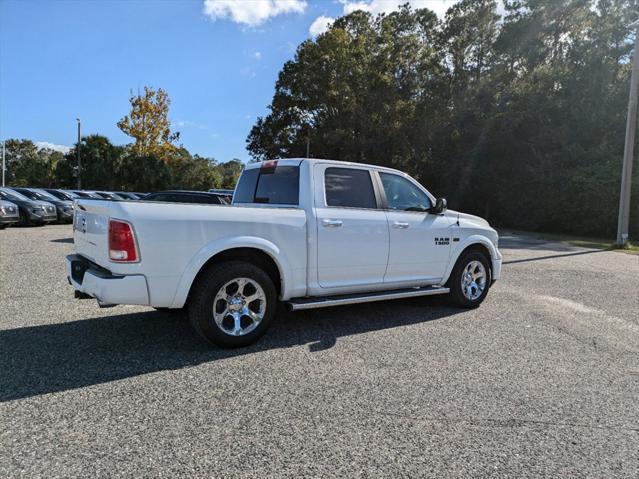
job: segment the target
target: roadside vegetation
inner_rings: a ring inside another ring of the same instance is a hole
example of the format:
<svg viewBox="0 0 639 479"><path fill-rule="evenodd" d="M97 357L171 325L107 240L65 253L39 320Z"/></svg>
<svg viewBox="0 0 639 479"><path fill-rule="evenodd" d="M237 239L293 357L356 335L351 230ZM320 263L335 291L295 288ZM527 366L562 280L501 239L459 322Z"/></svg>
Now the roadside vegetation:
<svg viewBox="0 0 639 479"><path fill-rule="evenodd" d="M143 93L130 96L131 111L118 122L118 127L133 139L133 143L123 146L113 145L107 137L95 134L82 137L80 148L82 168L82 185L84 189L111 190L150 191L173 188L203 190L211 188L233 188L243 166L239 159L218 163L214 159L192 154L179 143L179 133L172 131L169 116L170 99L164 90L145 87ZM40 149L30 140L11 139L6 141L7 185L20 186L75 188L77 184L77 144L66 154L49 149Z"/></svg>
<svg viewBox="0 0 639 479"><path fill-rule="evenodd" d="M483 216L495 225L526 230L609 238L615 234L634 33L629 26L639 15L639 0L505 0L502 17L494 0L460 0L441 20L429 9L412 10L408 5L390 14L375 16L359 10L337 19L324 34L300 44L293 59L282 66L267 116L258 118L247 138L247 148L254 160L306 156L308 147L311 157L370 163L402 169L422 181L437 196L446 196L450 207ZM81 141L83 187L96 189L155 190L170 188L200 189L233 187L243 165L238 159L223 163L187 152L168 120L169 96L162 89L145 88L143 93L131 97L131 112L118 122L119 128L133 139L130 145L115 146L103 135L87 135ZM67 154L37 149L30 140L7 141L8 183L14 185L73 187L77 182L76 146ZM639 238L639 166L635 170L631 203L631 238Z"/></svg>
<svg viewBox="0 0 639 479"><path fill-rule="evenodd" d="M327 32L298 46L295 58L284 65L279 75L268 115L257 120L247 140L249 152L257 159L305 155L308 140L312 157L329 158L397 167L417 177L437 196L447 196L450 206L482 216L494 224L529 230L612 237L616 230L622 157L634 35L629 25L639 17L637 0L528 0L506 1L503 19L497 13L497 2L490 0L461 0L440 20L433 12L406 7L382 17L359 11L337 19ZM639 237L639 173L633 183L631 237Z"/></svg>

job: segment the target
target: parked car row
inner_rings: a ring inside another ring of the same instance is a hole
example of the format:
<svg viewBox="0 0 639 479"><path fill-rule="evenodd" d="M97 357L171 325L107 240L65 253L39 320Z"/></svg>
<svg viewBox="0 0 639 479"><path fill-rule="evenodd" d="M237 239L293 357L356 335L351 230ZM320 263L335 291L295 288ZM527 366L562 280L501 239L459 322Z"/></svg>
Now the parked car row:
<svg viewBox="0 0 639 479"><path fill-rule="evenodd" d="M61 223L73 223L73 201L80 198L108 199L117 200L139 200L145 193L113 192L53 189L46 188L0 187L0 230L11 224L30 225L42 225L56 222Z"/></svg>
<svg viewBox="0 0 639 479"><path fill-rule="evenodd" d="M221 204L230 204L232 200L233 190L186 191L182 190L170 190L151 193L133 192L120 192L85 190L74 190L43 188L9 187L0 187L0 229L12 224L29 225L42 225L55 222L62 223L72 223L74 214L73 201L80 199L93 199L121 201L147 201L177 203Z"/></svg>
<svg viewBox="0 0 639 479"><path fill-rule="evenodd" d="M58 217L56 205L39 199L27 196L11 188L2 187L0 190L0 198L6 206L2 208L3 214L2 228L9 224L16 223L24 225L41 225L58 221ZM16 219L14 212L5 214L11 204L18 212L18 216ZM72 205L69 201L69 205L72 212Z"/></svg>

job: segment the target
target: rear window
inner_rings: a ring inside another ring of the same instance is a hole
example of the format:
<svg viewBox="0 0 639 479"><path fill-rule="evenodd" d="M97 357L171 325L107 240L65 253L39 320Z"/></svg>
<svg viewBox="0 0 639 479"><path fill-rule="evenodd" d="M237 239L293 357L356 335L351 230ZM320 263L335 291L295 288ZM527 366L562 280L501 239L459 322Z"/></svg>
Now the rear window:
<svg viewBox="0 0 639 479"><path fill-rule="evenodd" d="M360 169L342 168L327 168L325 171L325 186L327 206L375 209L377 206L373 187L369 171Z"/></svg>
<svg viewBox="0 0 639 479"><path fill-rule="evenodd" d="M234 197L234 202L239 203L256 203L286 205L298 205L299 201L299 166L275 166L277 167L267 169L259 168L249 169L244 171L241 176L236 189Z"/></svg>

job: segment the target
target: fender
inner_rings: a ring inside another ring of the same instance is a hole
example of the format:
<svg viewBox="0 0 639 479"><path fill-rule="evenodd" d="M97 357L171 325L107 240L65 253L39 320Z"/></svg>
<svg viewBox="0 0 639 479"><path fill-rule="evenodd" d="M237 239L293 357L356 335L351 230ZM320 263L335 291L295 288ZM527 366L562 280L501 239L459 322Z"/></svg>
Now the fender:
<svg viewBox="0 0 639 479"><path fill-rule="evenodd" d="M485 236L478 234L470 235L457 245L455 249L451 251L450 261L443 277L442 284L445 284L462 252L467 248L475 244L480 244L486 247L490 254L490 259L492 264L492 268L496 273L494 279L498 279L500 268L495 268L495 263L497 260L501 264L501 256L491 241Z"/></svg>
<svg viewBox="0 0 639 479"><path fill-rule="evenodd" d="M214 256L226 250L237 248L251 248L258 249L269 255L275 262L279 270L282 283L282 298L287 298L289 281L292 275L290 264L275 244L263 238L251 236L241 236L239 237L227 237L221 238L206 245L197 252L190 261L184 271L178 284L171 308L182 308L185 303L192 284L197 275L206 262Z"/></svg>

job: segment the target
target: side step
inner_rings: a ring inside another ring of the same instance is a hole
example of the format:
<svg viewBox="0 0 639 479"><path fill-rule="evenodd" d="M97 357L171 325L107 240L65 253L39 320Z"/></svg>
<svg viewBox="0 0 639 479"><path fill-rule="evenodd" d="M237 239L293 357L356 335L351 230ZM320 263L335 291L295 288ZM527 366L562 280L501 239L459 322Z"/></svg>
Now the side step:
<svg viewBox="0 0 639 479"><path fill-rule="evenodd" d="M287 302L288 307L293 311L344 305L387 300L433 295L449 293L449 288L429 286L387 291L362 293L344 295L295 299Z"/></svg>

